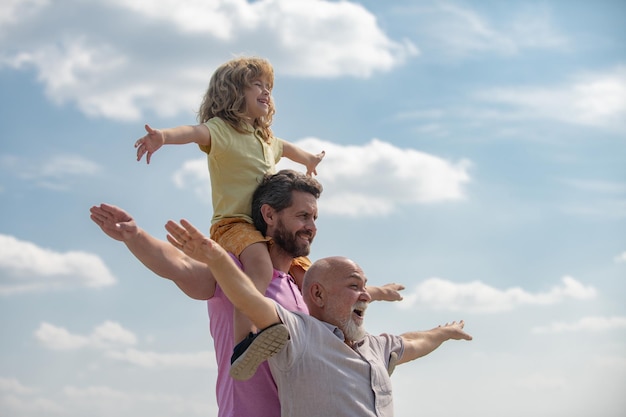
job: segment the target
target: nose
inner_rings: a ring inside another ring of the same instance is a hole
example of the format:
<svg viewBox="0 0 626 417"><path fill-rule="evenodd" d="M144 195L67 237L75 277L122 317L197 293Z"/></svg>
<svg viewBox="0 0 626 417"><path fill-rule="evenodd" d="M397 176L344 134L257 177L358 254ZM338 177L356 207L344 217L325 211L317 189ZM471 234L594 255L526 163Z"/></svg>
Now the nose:
<svg viewBox="0 0 626 417"><path fill-rule="evenodd" d="M366 289L361 292L361 296L359 298L360 301L363 301L368 303L372 300L371 296L367 290Z"/></svg>
<svg viewBox="0 0 626 417"><path fill-rule="evenodd" d="M307 231L309 231L313 237L316 235L317 228L314 219L310 219L307 223L305 227L306 227Z"/></svg>

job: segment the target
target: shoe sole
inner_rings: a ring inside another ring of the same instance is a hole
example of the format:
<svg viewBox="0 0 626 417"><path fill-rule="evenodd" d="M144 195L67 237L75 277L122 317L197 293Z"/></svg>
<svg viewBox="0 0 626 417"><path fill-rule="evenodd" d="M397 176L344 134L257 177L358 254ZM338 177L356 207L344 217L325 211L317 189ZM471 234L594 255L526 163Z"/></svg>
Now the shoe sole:
<svg viewBox="0 0 626 417"><path fill-rule="evenodd" d="M236 380L246 380L252 377L256 372L258 366L281 350L285 345L289 338L289 333L287 327L283 324L279 324L270 327L264 330L256 336L250 345L242 355L234 361L230 368L229 375Z"/></svg>

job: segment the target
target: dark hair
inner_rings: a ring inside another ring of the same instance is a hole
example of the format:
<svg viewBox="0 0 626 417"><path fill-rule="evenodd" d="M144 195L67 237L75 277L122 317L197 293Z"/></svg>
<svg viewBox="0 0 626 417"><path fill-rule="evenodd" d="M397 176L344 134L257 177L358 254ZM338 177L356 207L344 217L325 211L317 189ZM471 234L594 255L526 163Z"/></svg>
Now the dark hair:
<svg viewBox="0 0 626 417"><path fill-rule="evenodd" d="M263 178L253 194L252 201L252 218L255 226L264 236L267 231L267 225L261 213L261 207L266 203L276 211L280 211L292 205L292 192L297 191L306 192L312 194L316 199L320 196L323 189L322 185L314 178L293 170L282 170L274 174L266 174Z"/></svg>

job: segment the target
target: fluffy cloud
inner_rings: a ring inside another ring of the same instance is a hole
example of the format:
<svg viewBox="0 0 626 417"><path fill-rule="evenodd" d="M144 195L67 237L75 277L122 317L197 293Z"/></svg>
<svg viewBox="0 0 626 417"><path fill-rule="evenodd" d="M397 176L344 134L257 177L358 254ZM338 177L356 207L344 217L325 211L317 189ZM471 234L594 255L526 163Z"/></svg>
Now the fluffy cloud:
<svg viewBox="0 0 626 417"><path fill-rule="evenodd" d="M399 306L406 308L416 305L420 307L441 310L474 312L479 313L494 313L511 310L524 305L552 305L568 299L578 299L582 300L595 298L597 291L593 286L585 286L570 276L564 276L561 285L552 287L549 291L532 293L518 287L509 288L504 290L495 288L478 281L467 283L456 283L438 278L430 278L421 283L411 292L404 295L404 301Z"/></svg>
<svg viewBox="0 0 626 417"><path fill-rule="evenodd" d="M14 378L10 378L0 377L0 393L6 393L8 392L18 394L29 394L34 392L34 389L25 386L21 384L18 380Z"/></svg>
<svg viewBox="0 0 626 417"><path fill-rule="evenodd" d="M0 377L0 408L4 415L19 416L83 416L87 415L96 416L123 415L173 415L200 416L210 414L215 401L204 397L200 398L170 394L157 393L139 390L130 392L126 390L102 385L93 385L75 386L69 385L58 387L58 391L26 387L17 379Z"/></svg>
<svg viewBox="0 0 626 417"><path fill-rule="evenodd" d="M20 240L12 236L0 234L0 296L15 293L77 287L99 288L112 285L117 282L106 266L98 256L80 251L73 251L60 253L40 247L33 243Z"/></svg>
<svg viewBox="0 0 626 417"><path fill-rule="evenodd" d="M265 0L250 2L242 0L221 0L202 2L190 0L151 0L140 2L66 0L61 8L57 3L41 1L11 2L6 11L0 15L0 68L7 67L17 70L34 70L49 99L56 103L72 102L87 115L123 120L138 120L146 110L169 116L195 109L215 67L234 54L252 54L268 57L280 73L297 77L368 77L375 73L388 71L400 65L419 51L408 41L391 40L378 25L376 17L357 3L319 0ZM73 18L77 15L94 16L94 20Z"/></svg>
<svg viewBox="0 0 626 417"><path fill-rule="evenodd" d="M433 2L428 6L416 5L405 10L406 15L414 19L415 30L420 34L426 49L434 49L455 58L464 57L481 53L493 53L501 55L514 55L530 49L566 49L570 41L557 30L552 22L550 12L540 7L527 7L526 12L515 8L510 8L510 18L490 19L473 10L451 2Z"/></svg>
<svg viewBox="0 0 626 417"><path fill-rule="evenodd" d="M467 160L454 162L412 149L401 149L390 143L374 139L363 145L344 146L314 138L308 138L295 143L306 150L315 153L325 150L326 156L320 166L318 180L326 187L319 205L324 214L355 217L388 215L404 205L424 204L460 200L465 198L464 186L470 181L469 170L471 163ZM174 175L174 183L180 187L192 187L205 201L209 201L210 191L209 177L205 158L187 162ZM284 158L278 165L278 169L289 168L303 171L302 167Z"/></svg>
<svg viewBox="0 0 626 417"><path fill-rule="evenodd" d="M589 332L606 331L614 329L626 329L626 317L621 317L617 316L613 317L601 317L585 317L575 322L554 322L548 325L535 327L532 329L533 333L552 333L575 332L585 331Z"/></svg>
<svg viewBox="0 0 626 417"><path fill-rule="evenodd" d="M212 408L215 401L207 398L196 399L189 395L183 396L175 394L155 393L139 389L131 392L112 387L99 385L89 386L67 386L63 387L65 407L75 416L93 415L93 409L98 410L100 416L121 415L163 415L172 416L176 415L195 416L211 415Z"/></svg>
<svg viewBox="0 0 626 417"><path fill-rule="evenodd" d="M476 94L477 99L486 102L493 103L498 108L484 113L482 117L523 120L528 119L549 119L577 125L622 129L626 126L626 66L621 66L608 71L575 75L569 81L558 86L534 86L493 88Z"/></svg>
<svg viewBox="0 0 626 417"><path fill-rule="evenodd" d="M78 180L83 180L87 177L97 175L100 171L100 166L94 162L78 155L49 155L44 159L40 160L36 160L18 157L11 155L0 156L0 168L23 180L35 182L39 187L58 190L66 190L71 183Z"/></svg>
<svg viewBox="0 0 626 417"><path fill-rule="evenodd" d="M106 348L133 345L137 344L137 339L134 334L117 323L109 321L107 321L96 327L91 334L86 336L73 334L64 328L55 326L48 323L42 323L35 333L35 338L44 346L50 349L61 350L74 350L87 347L94 348Z"/></svg>
<svg viewBox="0 0 626 417"><path fill-rule="evenodd" d="M214 354L208 351L189 353L162 353L132 349L128 349L121 351L110 351L106 353L107 357L120 361L128 363L145 368L175 368L179 369L183 368L196 369L216 369L215 358Z"/></svg>
<svg viewBox="0 0 626 417"><path fill-rule="evenodd" d="M45 322L41 324L34 334L35 339L43 346L49 349L67 351L87 348L105 351L104 355L108 358L145 368L164 368L215 369L215 356L209 351L186 353L162 353L138 350L130 347L137 345L137 338L134 333L126 329L118 323L106 321L100 325L95 327L91 333L86 335L74 334L65 329Z"/></svg>

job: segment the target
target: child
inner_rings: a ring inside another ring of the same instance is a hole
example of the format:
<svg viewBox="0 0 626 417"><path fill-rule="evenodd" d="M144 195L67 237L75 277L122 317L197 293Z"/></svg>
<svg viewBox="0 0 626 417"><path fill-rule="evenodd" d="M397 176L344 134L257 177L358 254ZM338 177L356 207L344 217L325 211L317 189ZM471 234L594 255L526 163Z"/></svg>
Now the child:
<svg viewBox="0 0 626 417"><path fill-rule="evenodd" d="M311 154L284 140L274 137L270 128L275 110L271 94L274 79L273 68L267 60L253 57L240 57L224 63L212 75L198 114L199 125L183 126L161 130L154 129L145 124L147 134L135 142L138 162L145 155L149 165L152 154L165 144L180 144L195 143L207 154L212 192L213 216L211 222L210 237L239 258L246 273L261 293L265 293L273 274L273 267L269 255L266 238L252 225L251 212L252 195L260 180L267 173L274 173L276 164L283 156L306 167L307 175L317 174L316 168L326 153ZM234 318L234 344L240 343L253 329L253 325L243 314L235 309ZM298 267L300 273L311 265L307 258L297 258L292 267Z"/></svg>

